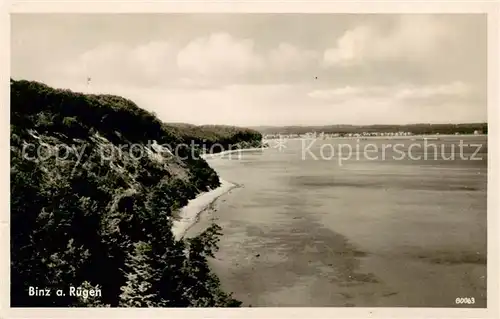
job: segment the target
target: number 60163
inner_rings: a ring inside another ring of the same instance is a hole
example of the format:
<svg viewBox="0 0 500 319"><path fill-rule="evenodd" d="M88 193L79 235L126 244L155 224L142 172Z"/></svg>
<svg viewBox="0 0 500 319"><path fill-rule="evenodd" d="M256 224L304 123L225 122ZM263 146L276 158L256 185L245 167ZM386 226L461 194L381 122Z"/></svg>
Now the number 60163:
<svg viewBox="0 0 500 319"><path fill-rule="evenodd" d="M460 298L456 298L455 301L456 304L474 304L475 302L475 301L474 297L458 297Z"/></svg>

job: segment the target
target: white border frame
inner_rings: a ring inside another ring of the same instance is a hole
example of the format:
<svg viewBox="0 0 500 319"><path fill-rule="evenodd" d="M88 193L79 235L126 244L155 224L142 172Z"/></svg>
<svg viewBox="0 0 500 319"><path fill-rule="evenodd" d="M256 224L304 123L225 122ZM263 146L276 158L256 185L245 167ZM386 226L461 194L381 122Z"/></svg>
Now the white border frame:
<svg viewBox="0 0 500 319"><path fill-rule="evenodd" d="M193 318L216 317L249 318L383 318L391 317L398 318L436 317L443 318L499 318L499 241L499 203L498 196L500 188L499 180L499 136L500 132L499 109L499 64L500 6L498 2L463 1L447 2L429 1L425 2L409 1L405 2L397 1L281 1L168 1L36 1L14 1L9 5L1 1L0 40L4 49L0 51L2 114L1 173L3 213L0 217L0 260L4 261L0 265L0 318L127 318L131 317L158 318ZM10 170L9 131L10 123L9 94L10 88L10 14L21 13L166 13L319 13L487 13L488 25L488 121L489 125L488 140L488 251L487 290L488 309L434 308L258 308L220 309L216 308L192 309L154 309L110 308L87 309L77 308L10 308L10 265L5 261L10 260L10 209L9 205L10 193L9 174Z"/></svg>

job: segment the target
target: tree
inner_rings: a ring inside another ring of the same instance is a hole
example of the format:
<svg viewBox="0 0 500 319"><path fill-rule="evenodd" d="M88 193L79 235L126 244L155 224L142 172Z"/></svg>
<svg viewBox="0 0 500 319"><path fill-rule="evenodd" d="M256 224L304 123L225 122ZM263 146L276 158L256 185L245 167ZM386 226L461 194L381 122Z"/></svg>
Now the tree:
<svg viewBox="0 0 500 319"><path fill-rule="evenodd" d="M132 157L127 150L120 154L120 146L135 144L144 147L151 139L175 147L190 140L202 141L206 138L215 143L222 140L226 143L260 136L238 132L246 129L227 127L210 127L206 129L195 126L176 127L164 124L152 114L141 109L130 100L110 95L89 95L51 88L40 82L11 81L11 306L129 306L133 307L190 306L228 306L238 304L221 290L217 277L210 270L207 259L215 251L218 232L213 227L200 237L192 240L175 240L171 230L172 213L186 204L200 192L219 185L219 179L215 171L202 159L193 156L189 146L183 150L188 159L177 156L160 159L156 156ZM102 298L78 298L70 296L49 298L30 296L26 293L29 286L64 289L79 283L83 287L100 287ZM66 158L50 156L42 160L36 151L42 146L53 153L61 148L71 150ZM30 146L25 154L25 144Z"/></svg>
<svg viewBox="0 0 500 319"><path fill-rule="evenodd" d="M158 275L151 265L151 246L144 242L138 242L133 245L133 249L127 256L125 276L126 278L126 285L121 287L122 294L120 296L120 301L119 305L123 307L152 307L156 306L157 294L152 290L153 282Z"/></svg>

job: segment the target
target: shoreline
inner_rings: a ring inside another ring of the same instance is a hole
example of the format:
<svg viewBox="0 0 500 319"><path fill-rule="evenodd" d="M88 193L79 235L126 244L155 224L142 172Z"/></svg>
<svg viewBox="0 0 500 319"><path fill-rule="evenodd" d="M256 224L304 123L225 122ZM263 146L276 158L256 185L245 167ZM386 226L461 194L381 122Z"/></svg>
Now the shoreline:
<svg viewBox="0 0 500 319"><path fill-rule="evenodd" d="M263 150L270 148L268 147L259 147L255 148L251 148L239 149L223 151L218 153L214 153L202 154L201 157L203 159L209 159L217 157L221 157L228 154L238 153L254 151Z"/></svg>
<svg viewBox="0 0 500 319"><path fill-rule="evenodd" d="M178 213L179 218L174 220L172 224L172 232L176 240L182 239L186 233L198 220L200 215L208 209L210 208L211 204L215 202L219 197L225 194L234 188L238 187L238 185L219 178L220 182L220 186L212 190L198 194L195 198L189 200L187 205L181 208Z"/></svg>
<svg viewBox="0 0 500 319"><path fill-rule="evenodd" d="M214 202L220 197L235 188L240 187L240 185L225 180L219 177L220 186L210 191L200 193L194 198L188 201L188 204L181 208L178 212L178 218L174 219L172 226L172 232L176 240L181 240L191 227L197 223L201 214L209 209ZM268 147L263 148L252 148L232 150L225 151L213 154L204 154L200 157L204 159L209 159L217 157L221 157L228 154L239 152L246 152L267 149Z"/></svg>

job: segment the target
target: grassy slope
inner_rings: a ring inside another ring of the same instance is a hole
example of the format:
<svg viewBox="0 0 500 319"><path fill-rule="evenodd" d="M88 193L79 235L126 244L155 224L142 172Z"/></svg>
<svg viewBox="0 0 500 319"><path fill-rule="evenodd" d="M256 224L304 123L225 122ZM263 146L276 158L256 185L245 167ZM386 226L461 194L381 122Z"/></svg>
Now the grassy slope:
<svg viewBox="0 0 500 319"><path fill-rule="evenodd" d="M175 147L192 141L206 140L213 144L220 140L225 146L260 143L261 134L251 130L223 127L198 128L164 124L152 114L136 106L132 101L112 95L88 95L50 88L42 83L11 80L11 302L13 306L182 306L235 306L240 304L220 289L217 277L208 268L206 258L215 251L219 229L215 224L199 237L185 241L175 241L170 230L172 213L200 193L219 185L218 175L204 161L193 155L192 150L186 147L179 149L179 156L166 156L159 147L148 147L149 140ZM69 286L100 287L103 298L83 300L72 296L55 297L55 289L51 297L30 297L27 292L29 286L68 290ZM58 151L60 157L51 156Z"/></svg>

